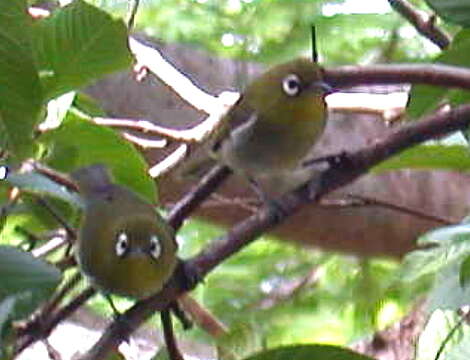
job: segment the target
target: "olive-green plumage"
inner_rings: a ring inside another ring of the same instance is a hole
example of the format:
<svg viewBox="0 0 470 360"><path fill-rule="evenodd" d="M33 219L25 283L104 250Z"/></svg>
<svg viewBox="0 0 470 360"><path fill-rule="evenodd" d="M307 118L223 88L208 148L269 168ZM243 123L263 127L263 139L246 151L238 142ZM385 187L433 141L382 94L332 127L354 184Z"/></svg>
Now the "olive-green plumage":
<svg viewBox="0 0 470 360"><path fill-rule="evenodd" d="M129 189L113 183L104 165L93 165L78 170L71 174L72 179L76 182L85 203L85 208L76 248L76 256L81 269L96 287L105 292L136 298L145 298L159 291L174 271L177 261L176 255L177 247L172 229L150 204Z"/></svg>
<svg viewBox="0 0 470 360"><path fill-rule="evenodd" d="M299 58L292 61L273 67L249 84L236 104L228 111L224 120L229 125L215 136L213 148L213 156L236 172L260 185L262 190L270 193L281 194L298 186L309 178L309 170L300 168L299 164L322 134L326 123L326 110L325 97L331 90L327 84L323 82L321 71L317 64L307 58Z"/></svg>

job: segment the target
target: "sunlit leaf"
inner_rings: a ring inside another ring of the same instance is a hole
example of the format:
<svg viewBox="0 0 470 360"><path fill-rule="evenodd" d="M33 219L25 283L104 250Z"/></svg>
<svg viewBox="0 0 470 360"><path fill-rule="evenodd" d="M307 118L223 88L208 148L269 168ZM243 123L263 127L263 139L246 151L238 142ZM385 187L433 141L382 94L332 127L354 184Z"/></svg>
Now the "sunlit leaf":
<svg viewBox="0 0 470 360"><path fill-rule="evenodd" d="M378 173L379 172L403 169L439 169L444 170L467 171L470 169L470 153L467 146L455 145L418 145L402 152L386 160L373 168L372 172Z"/></svg>
<svg viewBox="0 0 470 360"><path fill-rule="evenodd" d="M114 19L106 12L81 0L75 0L68 5L53 12L52 16L37 21L34 25L34 35L35 53L46 98L50 99L64 93L85 85L111 72L127 68L131 62L131 56L127 44L127 29L122 19Z"/></svg>

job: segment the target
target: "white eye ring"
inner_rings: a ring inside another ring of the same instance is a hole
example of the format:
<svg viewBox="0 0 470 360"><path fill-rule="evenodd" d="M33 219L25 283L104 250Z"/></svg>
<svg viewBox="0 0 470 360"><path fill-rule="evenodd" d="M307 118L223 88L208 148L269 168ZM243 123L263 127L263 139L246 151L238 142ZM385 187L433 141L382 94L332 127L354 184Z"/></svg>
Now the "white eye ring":
<svg viewBox="0 0 470 360"><path fill-rule="evenodd" d="M161 248L160 241L157 235L152 235L150 238L150 253L153 258L157 259L160 257L161 253Z"/></svg>
<svg viewBox="0 0 470 360"><path fill-rule="evenodd" d="M288 74L282 81L282 88L285 94L289 96L295 96L299 94L301 89L301 84L300 80L298 76L294 74Z"/></svg>
<svg viewBox="0 0 470 360"><path fill-rule="evenodd" d="M115 247L115 251L117 256L120 257L124 256L128 250L129 243L127 234L124 232L120 232L117 237L117 239Z"/></svg>

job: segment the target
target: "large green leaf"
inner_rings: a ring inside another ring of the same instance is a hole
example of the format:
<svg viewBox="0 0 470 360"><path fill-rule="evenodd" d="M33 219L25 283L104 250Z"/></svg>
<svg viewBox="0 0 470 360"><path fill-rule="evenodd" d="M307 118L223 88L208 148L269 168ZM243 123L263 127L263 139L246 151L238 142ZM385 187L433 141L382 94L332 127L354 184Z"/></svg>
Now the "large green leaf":
<svg viewBox="0 0 470 360"><path fill-rule="evenodd" d="M348 349L336 346L328 345L313 344L311 345L297 345L281 347L280 348L264 351L253 356L247 358L244 360L373 360L372 358L359 354Z"/></svg>
<svg viewBox="0 0 470 360"><path fill-rule="evenodd" d="M434 9L436 13L444 19L450 22L466 27L470 27L470 2L467 0L426 0L429 6Z"/></svg>
<svg viewBox="0 0 470 360"><path fill-rule="evenodd" d="M31 20L26 12L26 0L0 1L0 148L7 148L12 151L16 158L20 159L30 155L33 147L32 136L32 131L39 118L43 98L40 84L32 53L31 42Z"/></svg>
<svg viewBox="0 0 470 360"><path fill-rule="evenodd" d="M435 87L424 85L417 85L412 88L410 95L410 102L407 110L410 116L415 117L421 116L425 113L435 109L444 99L451 104L455 105L468 102L470 95L468 91L457 89L452 89L441 87ZM444 51L433 62L468 67L470 67L470 29L464 29L455 36L450 47Z"/></svg>
<svg viewBox="0 0 470 360"><path fill-rule="evenodd" d="M50 166L60 171L69 172L80 167L96 163L102 163L109 166L117 182L134 190L152 202L156 200L155 182L147 173L147 164L140 152L135 149L133 145L124 139L113 130L93 123L70 112L60 127L44 134L39 138L48 148L50 153L46 160Z"/></svg>
<svg viewBox="0 0 470 360"><path fill-rule="evenodd" d="M0 302L11 296L16 296L18 304L15 304L15 317L21 317L33 310L43 301L47 299L59 283L61 279L61 274L59 270L39 259L34 258L31 254L19 250L14 247L6 246L0 246Z"/></svg>
<svg viewBox="0 0 470 360"><path fill-rule="evenodd" d="M470 153L467 146L457 145L419 145L406 150L388 159L372 169L374 173L402 169L436 169L462 171L468 171L470 168Z"/></svg>
<svg viewBox="0 0 470 360"><path fill-rule="evenodd" d="M55 11L51 17L43 19L34 24L35 53L46 98L49 99L61 94L85 85L111 72L123 69L129 66L131 62L131 56L127 44L127 30L122 20L114 19L107 13L81 0L76 0L69 5Z"/></svg>

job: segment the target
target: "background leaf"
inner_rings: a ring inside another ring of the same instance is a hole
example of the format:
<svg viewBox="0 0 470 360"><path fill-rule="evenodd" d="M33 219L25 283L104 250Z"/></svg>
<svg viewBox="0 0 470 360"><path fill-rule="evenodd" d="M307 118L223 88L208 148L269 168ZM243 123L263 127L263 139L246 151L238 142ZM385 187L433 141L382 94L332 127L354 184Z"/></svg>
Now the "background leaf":
<svg viewBox="0 0 470 360"><path fill-rule="evenodd" d="M446 20L457 24L466 27L470 27L470 3L466 0L426 0L429 6L434 9L437 14Z"/></svg>
<svg viewBox="0 0 470 360"><path fill-rule="evenodd" d="M455 105L461 104L467 102L470 97L470 92L464 90L422 85L417 85L412 87L410 95L410 101L407 108L408 114L412 117L418 117L432 110L436 109L439 104L444 100L449 103ZM470 29L463 29L454 37L449 48L443 51L433 62L440 63L468 67L470 66Z"/></svg>
<svg viewBox="0 0 470 360"><path fill-rule="evenodd" d="M470 168L470 153L467 146L455 145L419 145L408 149L386 160L374 167L371 171L375 173L403 169L424 169L437 170L435 169L462 171L468 171Z"/></svg>
<svg viewBox="0 0 470 360"><path fill-rule="evenodd" d="M114 19L107 13L81 0L77 0L68 5L55 11L52 16L39 20L34 25L35 54L41 76L46 98L50 99L68 91L74 90L111 72L124 69L131 64L131 56L127 44L127 29L121 19Z"/></svg>
<svg viewBox="0 0 470 360"><path fill-rule="evenodd" d="M32 130L38 121L42 109L41 105L43 100L42 91L32 53L31 40L31 20L26 12L26 0L0 1L0 136L0 148L9 149L18 160L31 155L33 148Z"/></svg>
<svg viewBox="0 0 470 360"><path fill-rule="evenodd" d="M54 267L40 260L35 258L30 254L9 246L0 246L0 302L11 296L15 297L17 302L15 305L15 319L30 313L33 310L43 301L49 297L61 280L61 272Z"/></svg>

